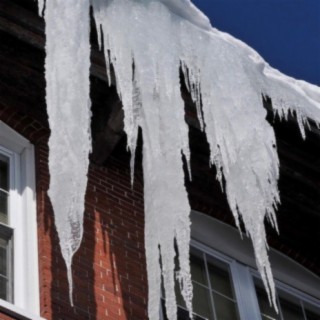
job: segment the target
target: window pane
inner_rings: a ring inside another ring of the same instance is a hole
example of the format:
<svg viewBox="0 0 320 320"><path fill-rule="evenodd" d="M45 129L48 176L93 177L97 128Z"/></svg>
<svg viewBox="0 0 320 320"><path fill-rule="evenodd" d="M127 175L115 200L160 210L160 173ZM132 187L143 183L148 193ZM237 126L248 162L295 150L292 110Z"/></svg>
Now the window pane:
<svg viewBox="0 0 320 320"><path fill-rule="evenodd" d="M235 320L239 319L236 303L218 294L214 293L213 294L214 302L217 319L218 320Z"/></svg>
<svg viewBox="0 0 320 320"><path fill-rule="evenodd" d="M320 318L320 306L318 305L317 307L308 303L304 303L305 311L307 319L308 320L319 320Z"/></svg>
<svg viewBox="0 0 320 320"><path fill-rule="evenodd" d="M8 224L8 194L0 190L0 223L7 224Z"/></svg>
<svg viewBox="0 0 320 320"><path fill-rule="evenodd" d="M260 309L260 314L261 312L262 319L275 320L280 320L280 317L270 305L269 302L267 295L265 292L265 290L257 286L256 287L256 291Z"/></svg>
<svg viewBox="0 0 320 320"><path fill-rule="evenodd" d="M306 312L307 320L319 320L320 318L320 313L317 314L313 312L307 310Z"/></svg>
<svg viewBox="0 0 320 320"><path fill-rule="evenodd" d="M2 275L6 276L7 274L7 246L3 239L0 239L0 275Z"/></svg>
<svg viewBox="0 0 320 320"><path fill-rule="evenodd" d="M0 298L12 302L12 287L13 289L12 276L13 270L11 270L12 266L11 259L12 261L12 248L11 244L12 230L9 228L2 225L0 228Z"/></svg>
<svg viewBox="0 0 320 320"><path fill-rule="evenodd" d="M213 320L211 308L209 289L193 281L193 302L194 320L198 320L207 319ZM180 287L178 281L175 281L175 286L176 300L178 307L178 320L190 319L188 312L186 309L186 305L180 291ZM165 305L164 299L162 299L163 310L164 318L167 319L165 309L164 307ZM163 296L165 296L162 288Z"/></svg>
<svg viewBox="0 0 320 320"><path fill-rule="evenodd" d="M7 279L3 278L0 275L0 299L7 300L7 301L9 300L8 293L8 286L7 281L8 283Z"/></svg>
<svg viewBox="0 0 320 320"><path fill-rule="evenodd" d="M203 259L199 258L195 256L191 255L190 257L191 269L192 280L205 285L207 286L208 285L207 281L205 268Z"/></svg>
<svg viewBox="0 0 320 320"><path fill-rule="evenodd" d="M208 268L209 272L211 285L212 289L232 299L234 297L230 279L229 271L227 266L219 262L220 266L211 264L208 264Z"/></svg>
<svg viewBox="0 0 320 320"><path fill-rule="evenodd" d="M9 181L8 177L9 169L8 160L5 156L1 155L0 156L0 189L2 189L8 191L9 189Z"/></svg>
<svg viewBox="0 0 320 320"><path fill-rule="evenodd" d="M286 300L280 298L280 304L282 313L284 320L304 320L303 312L301 307L299 304L299 302L295 303L290 302Z"/></svg>
<svg viewBox="0 0 320 320"><path fill-rule="evenodd" d="M205 318L212 319L214 318L211 315L211 306L209 289L206 288L199 285L195 283L193 283L193 311L197 314Z"/></svg>
<svg viewBox="0 0 320 320"><path fill-rule="evenodd" d="M189 314L187 310L180 308L178 308L178 315L177 320L190 320ZM193 320L206 320L206 318L200 317L202 316L194 315L193 316Z"/></svg>
<svg viewBox="0 0 320 320"><path fill-rule="evenodd" d="M9 181L9 159L6 157L0 154L0 223L8 224L8 201Z"/></svg>
<svg viewBox="0 0 320 320"><path fill-rule="evenodd" d="M184 308L180 307L178 307L177 314L177 320L191 320L189 316L189 312ZM165 307L165 303L164 299L161 299L161 303L163 318L163 320L168 320L166 313ZM198 315L193 314L193 320L211 320L211 318L204 318Z"/></svg>

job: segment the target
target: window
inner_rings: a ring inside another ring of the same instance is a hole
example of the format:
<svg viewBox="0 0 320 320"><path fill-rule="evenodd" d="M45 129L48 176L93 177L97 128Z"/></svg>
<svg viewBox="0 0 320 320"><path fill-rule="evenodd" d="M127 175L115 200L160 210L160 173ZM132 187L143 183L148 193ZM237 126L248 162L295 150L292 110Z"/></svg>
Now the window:
<svg viewBox="0 0 320 320"><path fill-rule="evenodd" d="M34 150L30 142L21 136L9 127L0 121L0 311L4 311L18 319L40 319L39 312L38 257L35 194Z"/></svg>
<svg viewBox="0 0 320 320"><path fill-rule="evenodd" d="M193 308L195 319L231 319L238 320L239 318L237 302L235 298L235 294L231 277L230 269L228 264L195 248L192 248L190 261L191 265L191 271L193 287ZM189 318L184 301L177 289L177 304L180 306L178 310L178 320L189 319ZM164 317L166 320L165 311L164 311ZM177 283L175 287L179 287Z"/></svg>
<svg viewBox="0 0 320 320"><path fill-rule="evenodd" d="M13 245L12 247L13 229L9 225L9 205L8 205L10 194L10 182L9 171L10 163L9 158L4 155L2 150L2 155L0 152L0 298L7 301L12 302L13 298L13 286L12 269Z"/></svg>
<svg viewBox="0 0 320 320"><path fill-rule="evenodd" d="M270 307L268 298L259 275L252 264L252 258L247 258L249 253L246 241L242 242L237 234L237 231L212 218L203 215L199 213L193 213L193 238L197 238L191 242L191 256L190 260L193 285L194 289L193 308L195 320L252 320L311 320L320 319L320 279L304 269L291 260L282 255L277 256L275 252L271 253L274 276L286 282L276 280L277 294L278 314ZM190 319L181 295L177 292L178 320L186 320ZM163 298L161 311L162 319L167 320L164 305ZM206 237L207 230L216 237L212 243L210 236ZM220 252L222 250L232 253L233 257ZM220 251L211 247L217 245ZM299 289L293 287L301 287Z"/></svg>
<svg viewBox="0 0 320 320"><path fill-rule="evenodd" d="M257 273L251 269L234 260L224 256L222 254L193 241L193 245L190 258L194 297L193 302L194 320L244 320L248 319L265 320L309 320L320 319L320 301L299 292L278 282L277 291L277 299L279 310L278 315L270 305L265 290ZM181 295L177 291L178 316L178 320L190 320L185 304ZM163 319L167 320L163 300L162 303L162 309ZM245 304L240 304L244 300L250 303L250 308L246 308Z"/></svg>
<svg viewBox="0 0 320 320"><path fill-rule="evenodd" d="M291 288L281 289L281 285L279 283L277 290L277 303L279 311L278 314L270 307L267 296L260 280L256 278L254 282L255 282L255 288L258 300L259 308L262 320L309 320L320 319L320 306L316 301L313 305L307 301L311 298L307 298L309 297L302 298L301 293L297 291L293 293Z"/></svg>

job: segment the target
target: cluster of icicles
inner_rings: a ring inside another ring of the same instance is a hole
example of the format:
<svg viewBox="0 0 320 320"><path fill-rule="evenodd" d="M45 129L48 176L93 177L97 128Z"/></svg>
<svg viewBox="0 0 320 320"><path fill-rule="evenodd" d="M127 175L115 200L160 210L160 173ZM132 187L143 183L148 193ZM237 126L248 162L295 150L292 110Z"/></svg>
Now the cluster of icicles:
<svg viewBox="0 0 320 320"><path fill-rule="evenodd" d="M276 305L273 279L268 257L264 222L266 217L277 229L275 209L280 200L277 185L279 167L274 131L266 120L266 112L263 106L263 96L270 97L276 112L285 118L292 109L296 112L302 135L307 117L320 120L320 89L307 83L290 78L273 69L251 48L229 35L212 28L207 18L187 0L73 0L47 0L45 10L46 32L46 54L47 106L51 131L49 165L51 177L49 194L55 213L55 219L63 256L66 262L70 284L72 289L71 265L73 255L79 247L83 231L84 198L87 184L88 158L91 148L90 128L89 69L90 65L89 18L90 4L93 8L94 16L107 63L107 74L110 80L110 64L114 68L117 90L122 102L125 115L124 124L132 159L133 170L138 128L142 128L143 140L143 160L145 200L145 241L149 292L148 315L151 320L159 318L159 306L162 276L166 300L166 311L169 320L176 319L175 277L179 281L181 292L191 315L192 312L192 288L189 259L190 225L190 207L185 187L182 154L189 163L190 157L187 126L184 119L184 104L181 97L179 70L183 70L188 89L196 105L201 128L205 130L211 153L210 162L217 167L217 180L225 179L225 192L238 227L240 216L243 221L248 235L252 240L258 268L271 301ZM179 271L174 273L175 241L178 249ZM39 0L40 11L43 12L43 0Z"/></svg>

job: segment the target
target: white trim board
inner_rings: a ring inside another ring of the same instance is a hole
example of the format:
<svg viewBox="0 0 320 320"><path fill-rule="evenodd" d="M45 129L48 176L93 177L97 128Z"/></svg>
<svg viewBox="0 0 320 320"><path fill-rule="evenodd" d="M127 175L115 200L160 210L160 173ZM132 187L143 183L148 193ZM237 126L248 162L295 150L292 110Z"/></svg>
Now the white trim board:
<svg viewBox="0 0 320 320"><path fill-rule="evenodd" d="M40 313L39 284L38 255L38 245L37 226L35 170L34 147L29 141L0 120L0 152L9 157L10 161L10 196L9 200L10 220L10 226L14 231L14 247L13 251L14 257L14 301L12 304L0 299L0 308L20 314L31 314L30 319L36 319Z"/></svg>

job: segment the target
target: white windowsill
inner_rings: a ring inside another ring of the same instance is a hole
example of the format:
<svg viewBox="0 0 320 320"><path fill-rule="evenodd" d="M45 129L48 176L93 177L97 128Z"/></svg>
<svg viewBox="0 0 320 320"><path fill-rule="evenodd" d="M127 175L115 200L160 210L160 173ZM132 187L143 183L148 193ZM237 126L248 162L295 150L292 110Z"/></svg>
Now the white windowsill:
<svg viewBox="0 0 320 320"><path fill-rule="evenodd" d="M46 319L39 316L31 313L26 310L24 310L8 302L1 299L0 300L0 312L2 312L10 316L12 316L16 318L18 320L46 320Z"/></svg>

